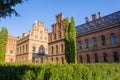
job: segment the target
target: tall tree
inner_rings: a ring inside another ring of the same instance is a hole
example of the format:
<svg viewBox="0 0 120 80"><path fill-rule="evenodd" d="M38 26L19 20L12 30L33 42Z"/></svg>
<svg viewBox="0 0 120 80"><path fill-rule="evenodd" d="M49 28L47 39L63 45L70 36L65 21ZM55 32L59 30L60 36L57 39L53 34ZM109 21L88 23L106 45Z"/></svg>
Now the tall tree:
<svg viewBox="0 0 120 80"><path fill-rule="evenodd" d="M70 43L70 47L71 51L70 49L71 59L72 64L73 63L77 63L77 58L76 45L76 35L75 22L73 17L71 17L71 21L69 29L69 35Z"/></svg>
<svg viewBox="0 0 120 80"><path fill-rule="evenodd" d="M70 50L69 46L70 48L69 42L70 44L69 35L69 29L68 31L69 23L69 19L67 17L65 20L65 57L67 62L69 63L70 62L70 58L68 57L70 57L69 52L70 54L70 51L69 48Z"/></svg>
<svg viewBox="0 0 120 80"><path fill-rule="evenodd" d="M5 17L10 16L10 18L12 14L15 14L15 16L19 16L19 15L14 8L13 10L13 6L14 7L18 4L22 4L24 2L22 1L26 1L28 0L0 0L0 18L7 18Z"/></svg>
<svg viewBox="0 0 120 80"><path fill-rule="evenodd" d="M8 36L8 31L6 27L2 27L1 31L0 32L0 62L4 62L5 58L6 48Z"/></svg>
<svg viewBox="0 0 120 80"><path fill-rule="evenodd" d="M77 63L77 58L76 45L76 35L75 24L74 19L75 18L71 17L71 20L70 24L68 19L65 20L65 56L68 63Z"/></svg>

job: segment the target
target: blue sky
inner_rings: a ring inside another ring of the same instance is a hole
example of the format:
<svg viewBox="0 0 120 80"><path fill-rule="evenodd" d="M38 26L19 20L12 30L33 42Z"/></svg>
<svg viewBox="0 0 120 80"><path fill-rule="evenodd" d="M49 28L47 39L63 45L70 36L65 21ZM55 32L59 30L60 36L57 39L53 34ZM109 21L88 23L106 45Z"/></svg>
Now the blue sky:
<svg viewBox="0 0 120 80"><path fill-rule="evenodd" d="M74 16L76 24L76 26L84 23L85 21L85 17L87 16L91 21L91 15L95 13L97 14L99 11L103 14L101 15L104 16L115 12L120 10L120 0L28 0L28 2L24 2L22 5L18 5L15 7L14 7L16 10L21 16L22 17L15 17L13 14L11 18L9 17L8 17L5 19L0 19L0 29L3 26L7 27L9 31L9 33L15 36L18 36L23 34L21 33L27 32L32 28L32 24L33 24L35 20L37 20L41 21L45 23L45 27L50 30L48 31L51 32L51 26L56 20L55 16L59 13L62 12L64 13L64 17L69 17Z"/></svg>

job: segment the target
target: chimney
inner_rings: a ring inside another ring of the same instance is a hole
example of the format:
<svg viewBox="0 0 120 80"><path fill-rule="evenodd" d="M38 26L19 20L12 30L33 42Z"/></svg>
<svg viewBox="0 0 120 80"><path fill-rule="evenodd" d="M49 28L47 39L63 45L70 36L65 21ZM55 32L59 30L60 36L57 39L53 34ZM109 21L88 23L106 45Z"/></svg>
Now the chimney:
<svg viewBox="0 0 120 80"><path fill-rule="evenodd" d="M100 18L102 18L102 16L101 12L98 12L99 19Z"/></svg>
<svg viewBox="0 0 120 80"><path fill-rule="evenodd" d="M97 19L96 14L94 14L93 13L92 18L93 21Z"/></svg>
<svg viewBox="0 0 120 80"><path fill-rule="evenodd" d="M86 24L87 23L89 23L89 21L88 17L85 17Z"/></svg>

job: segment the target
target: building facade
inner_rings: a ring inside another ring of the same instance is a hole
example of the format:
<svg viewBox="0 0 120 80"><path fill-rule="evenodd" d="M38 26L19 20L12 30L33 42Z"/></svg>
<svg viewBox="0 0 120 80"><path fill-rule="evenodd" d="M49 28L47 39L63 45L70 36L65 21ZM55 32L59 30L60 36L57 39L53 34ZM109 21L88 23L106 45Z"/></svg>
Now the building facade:
<svg viewBox="0 0 120 80"><path fill-rule="evenodd" d="M18 38L14 37L13 36L9 34L8 36L8 40L6 48L6 51L5 62L15 62L16 56L16 49L17 45L16 47Z"/></svg>
<svg viewBox="0 0 120 80"><path fill-rule="evenodd" d="M5 61L8 62L20 62L47 63L65 63L66 61L64 53L65 47L65 43L64 39L65 35L65 24L64 26L65 20L64 15L65 14L61 13L57 15L56 16L56 21L52 26L52 30L49 34L48 31L44 26L44 24L43 22L35 21L35 22L32 27L32 30L29 31L29 33L23 33L23 35L16 38L10 35L8 37L8 41L6 51L6 57ZM76 31L77 39L76 37L77 45L77 55L78 63L102 63L106 62L109 63L116 62L120 62L120 11L119 11L112 14L102 17L100 12L98 12L98 19L95 13L92 16L92 21L89 21L88 17L85 18L86 22L87 23L81 24L83 25L76 26Z"/></svg>
<svg viewBox="0 0 120 80"><path fill-rule="evenodd" d="M64 15L65 14L61 13L57 15L56 16L56 23L52 25L52 31L53 32L49 33L49 39L48 44L49 48L48 57L49 61L53 63L65 63L66 62L64 52L65 47L64 36L65 30L64 21L65 23Z"/></svg>
<svg viewBox="0 0 120 80"><path fill-rule="evenodd" d="M93 14L92 17L92 22L91 20L90 22L86 16L86 23L78 26L76 27L77 37L77 46L78 58L78 62L81 63L99 63L97 62L101 63L105 62L109 63L116 62L120 62L120 11L119 11L117 12L116 12L112 14L108 15L104 17L102 17L100 11L98 14L99 17L97 18L96 14Z"/></svg>
<svg viewBox="0 0 120 80"><path fill-rule="evenodd" d="M17 42L17 49L16 58L16 62L43 62L42 58L44 58L41 56L49 54L48 53L48 30L44 27L44 23L43 22L35 21L35 23L33 25L32 30L29 31L29 33L23 33L23 35L21 36L19 36L19 38Z"/></svg>

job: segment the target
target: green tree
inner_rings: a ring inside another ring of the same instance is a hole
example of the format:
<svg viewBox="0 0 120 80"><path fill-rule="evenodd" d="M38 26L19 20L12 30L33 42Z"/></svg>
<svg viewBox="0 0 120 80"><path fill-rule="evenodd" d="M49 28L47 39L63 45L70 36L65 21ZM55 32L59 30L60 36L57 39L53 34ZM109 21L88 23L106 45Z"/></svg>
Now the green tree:
<svg viewBox="0 0 120 80"><path fill-rule="evenodd" d="M69 23L69 19L67 17L65 20L65 57L67 62L69 63L70 61L70 57L69 59L70 55L69 56L70 52L70 47L69 49L70 45L69 42L70 44L69 37L69 29L68 31Z"/></svg>
<svg viewBox="0 0 120 80"><path fill-rule="evenodd" d="M0 18L7 18L5 17L10 16L10 18L12 14L15 14L15 16L19 16L19 15L14 8L13 10L13 6L14 7L18 4L22 4L24 0L4 0L0 0ZM28 0L25 0L26 1Z"/></svg>
<svg viewBox="0 0 120 80"><path fill-rule="evenodd" d="M6 47L7 43L8 35L8 31L6 27L2 27L1 31L0 32L0 62L4 62L5 60Z"/></svg>
<svg viewBox="0 0 120 80"><path fill-rule="evenodd" d="M68 63L77 63L77 58L76 45L76 35L75 24L74 19L75 18L71 17L71 20L70 24L68 19L65 20L65 56Z"/></svg>

